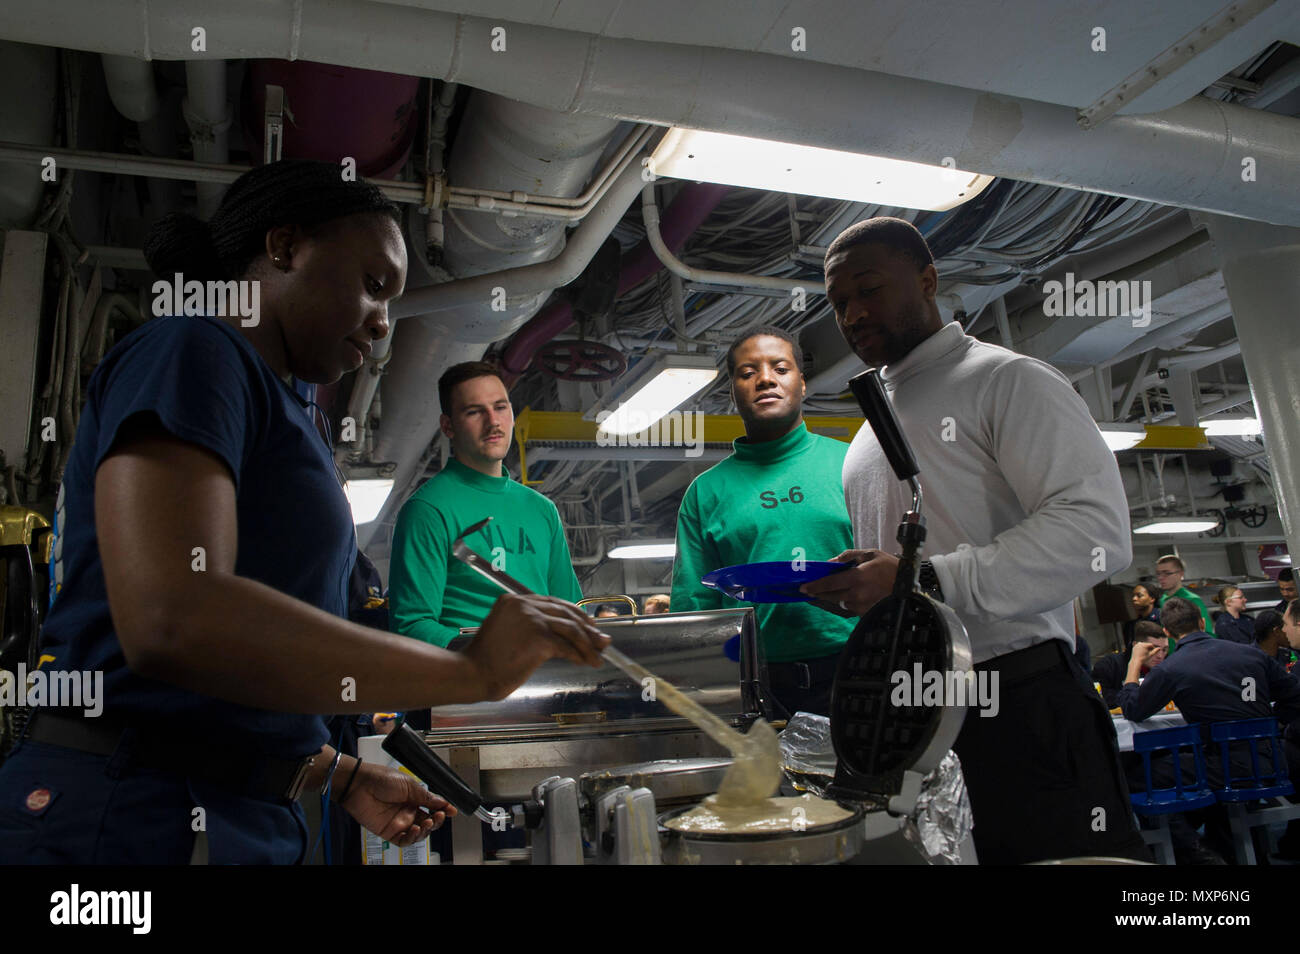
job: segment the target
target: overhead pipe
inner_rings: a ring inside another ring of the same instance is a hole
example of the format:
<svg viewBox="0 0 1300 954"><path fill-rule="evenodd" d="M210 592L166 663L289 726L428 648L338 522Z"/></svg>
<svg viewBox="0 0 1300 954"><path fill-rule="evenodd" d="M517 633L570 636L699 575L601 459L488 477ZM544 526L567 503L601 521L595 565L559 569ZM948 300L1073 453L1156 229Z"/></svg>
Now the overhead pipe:
<svg viewBox="0 0 1300 954"><path fill-rule="evenodd" d="M448 127L459 86L454 83L439 83L436 97L432 87L428 90L427 141L426 145L425 174L433 191L426 216L426 258L430 265L438 265L441 259L444 236L443 207L435 191L445 184L445 153Z"/></svg>
<svg viewBox="0 0 1300 954"><path fill-rule="evenodd" d="M1205 216L1230 299L1243 361L1270 461L1279 512L1291 555L1300 554L1300 338L1287 330L1294 326L1294 303L1300 296L1300 230L1273 227L1216 216Z"/></svg>
<svg viewBox="0 0 1300 954"><path fill-rule="evenodd" d="M1194 371L1217 363L1240 354L1241 346L1237 340L1222 346L1201 351L1179 353L1162 358L1157 361L1157 367L1171 373L1182 371ZM1169 375L1162 376L1158 371L1142 375L1138 391L1156 387L1168 386ZM1126 393L1126 388L1118 386L1111 390L1112 400L1123 400ZM1128 388L1133 388L1131 381Z"/></svg>
<svg viewBox="0 0 1300 954"><path fill-rule="evenodd" d="M152 63L132 56L106 55L101 57L108 92L113 105L122 116L137 123L144 123L152 119L158 112L159 100L154 79Z"/></svg>
<svg viewBox="0 0 1300 954"><path fill-rule="evenodd" d="M629 167L624 170L578 229L569 236L564 251L551 260L423 287L407 293L388 310L391 319L430 314L491 302L496 288L504 289L506 302L531 298L568 284L579 276L622 217L640 189L642 181L639 168Z"/></svg>
<svg viewBox="0 0 1300 954"><path fill-rule="evenodd" d="M39 166L46 157L54 157L62 168L170 180L187 180L199 183L220 183L220 191L252 168L248 166L53 147L35 147L21 143L0 141L0 161L14 161ZM504 201L470 189L459 189L457 196L448 199L447 208L554 219L572 223L580 221L588 215L603 193L598 192L581 206L561 206L551 201L562 197L515 192L518 201ZM369 182L376 186L393 202L411 205L423 205L427 198L423 184L370 177Z"/></svg>
<svg viewBox="0 0 1300 954"><path fill-rule="evenodd" d="M358 528L359 542L366 547L377 528L390 523L423 469L420 460L437 435L441 410L435 384L448 366L481 357L488 344L506 337L536 313L554 285L529 296L521 294L529 280L562 281L579 273L614 228L639 189L640 167L632 163L615 179L580 226L567 240L562 219L505 215L449 209L444 222L444 253L439 271L430 269L424 259L424 216L411 216L410 240L413 247L405 299L436 308L446 293L420 288L441 280L453 296L466 287L445 280L449 274L459 281L515 268L539 268L478 284L479 294L465 297L459 307L422 312L394 323L391 364L383 380L383 425L374 435L372 460L393 463L394 490L376 521ZM578 196L591 181L620 123L607 117L550 111L474 89L459 120L456 143L447 160L447 179L487 190L511 190L522 184L548 196ZM559 264L547 270L544 263L565 251L566 243L574 247ZM506 289L505 303L492 293L498 285Z"/></svg>
<svg viewBox="0 0 1300 954"><path fill-rule="evenodd" d="M592 212L569 238L563 252L548 261L422 287L405 295L389 308L390 320L419 315L426 315L473 306L480 307L493 299L494 288L505 288L507 303L525 301L568 284L578 277L621 218L640 185L639 171L635 167L625 170L605 194ZM384 370L391 357L392 334L378 342L354 385L348 404L348 414L356 422L358 447L364 439L366 416Z"/></svg>
<svg viewBox="0 0 1300 954"><path fill-rule="evenodd" d="M665 244L661 235L659 214L654 195L655 182L647 182L642 189L642 212L648 240L657 257L669 271L685 280L703 284L719 285L744 289L760 289L780 292L788 295L800 289L809 294L825 295L826 286L824 282L790 279L772 276L752 275L694 268L679 260Z"/></svg>
<svg viewBox="0 0 1300 954"><path fill-rule="evenodd" d="M219 60L190 60L186 61L187 94L182 103L182 112L190 131L190 136L195 161L224 165L229 159L229 130L233 113L227 99L226 62ZM210 182L196 181L198 217L206 221L215 213L225 192L225 186Z"/></svg>
<svg viewBox="0 0 1300 954"><path fill-rule="evenodd" d="M661 240L674 252L681 249L689 238L717 207L729 190L727 186L705 183L692 183L684 186L664 210L661 226ZM566 330L572 324L573 306L567 301L557 301L538 314L516 333L501 355L501 367L510 384L529 367L538 349ZM647 238L622 258L616 297L621 297L659 271L663 266Z"/></svg>
<svg viewBox="0 0 1300 954"><path fill-rule="evenodd" d="M1190 337L1205 328L1231 316L1233 309L1225 297L1192 313L1149 332L1129 346L1110 357L1088 368L1068 375L1070 383L1076 383L1092 375L1094 367L1110 367L1129 359L1160 348L1177 339Z"/></svg>
<svg viewBox="0 0 1300 954"><path fill-rule="evenodd" d="M1289 225L1300 225L1300 177L1277 174L1243 182L1241 160L1250 156L1259 169L1285 170L1300 152L1300 120L1197 96L1157 114L1114 116L1096 130L1080 130L1074 108L921 80L770 54L613 38L509 22L510 56L502 57L487 40L503 21L367 0L339 0L329 4L242 4L204 9L210 55L299 59L443 78L551 110L589 113L860 152L866 142L877 155L937 165L945 157L981 173L1198 209ZM0 6L0 35L23 42L154 59L192 59L191 21L156 3L141 7L137 0L100 0L90 18L83 0L44 0L37 18L26 3Z"/></svg>
<svg viewBox="0 0 1300 954"><path fill-rule="evenodd" d="M39 165L45 156L53 156L61 168L135 176L221 184L221 191L253 167L223 163L198 162L56 147L41 148L13 142L0 142L0 161L20 162ZM371 180L391 201L408 204L421 204L424 198L423 185L393 180Z"/></svg>
<svg viewBox="0 0 1300 954"><path fill-rule="evenodd" d="M1238 392L1231 393L1217 400L1198 405L1196 409L1198 417L1202 422L1209 416L1252 402L1252 396L1249 390L1244 389ZM1156 414L1151 418L1151 423L1157 423L1163 420L1176 416L1176 412L1169 411Z"/></svg>
<svg viewBox="0 0 1300 954"><path fill-rule="evenodd" d="M40 174L40 164L56 140L57 117L64 116L60 79L60 58L58 49L0 41L0 86L4 91L4 136L27 145L37 156L33 167L21 168L9 164L0 154L0 229L30 229L46 205L46 184Z"/></svg>

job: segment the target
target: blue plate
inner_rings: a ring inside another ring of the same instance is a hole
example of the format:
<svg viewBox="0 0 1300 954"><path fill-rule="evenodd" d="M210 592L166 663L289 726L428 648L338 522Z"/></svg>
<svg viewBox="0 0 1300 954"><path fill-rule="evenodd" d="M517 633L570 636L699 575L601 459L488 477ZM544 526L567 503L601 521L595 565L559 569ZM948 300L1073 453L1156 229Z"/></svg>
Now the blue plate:
<svg viewBox="0 0 1300 954"><path fill-rule="evenodd" d="M806 561L800 563L801 569L795 570L793 560L744 564L719 569L704 576L701 581L704 585L714 588L735 599L753 603L780 603L809 602L812 598L800 593L799 587L809 582L852 568L853 564L824 561Z"/></svg>

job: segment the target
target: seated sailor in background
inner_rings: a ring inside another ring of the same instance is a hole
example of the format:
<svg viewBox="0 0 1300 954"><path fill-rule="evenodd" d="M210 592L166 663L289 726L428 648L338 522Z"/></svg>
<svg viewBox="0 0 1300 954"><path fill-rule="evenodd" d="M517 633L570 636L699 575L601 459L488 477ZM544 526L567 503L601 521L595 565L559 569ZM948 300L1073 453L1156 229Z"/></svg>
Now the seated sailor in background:
<svg viewBox="0 0 1300 954"><path fill-rule="evenodd" d="M851 532L840 476L847 444L809 432L801 416L805 388L801 352L789 333L774 327L760 327L737 339L728 352L726 361L734 400L747 434L734 442L734 453L695 479L687 490L678 514L671 601L674 612L746 606L701 583L701 577L716 569L749 562L825 560L851 546ZM805 602L756 604L756 617L775 701L791 715L799 710L828 716L830 691L838 655L857 620L832 615Z"/></svg>
<svg viewBox="0 0 1300 954"><path fill-rule="evenodd" d="M1214 598L1214 602L1223 607L1222 611L1212 614L1215 620L1214 636L1247 645L1252 645L1254 641L1254 618L1243 611L1248 601L1240 588L1230 585L1221 588Z"/></svg>
<svg viewBox="0 0 1300 954"><path fill-rule="evenodd" d="M512 479L502 466L513 437L514 417L507 390L494 365L471 361L450 367L438 381L442 432L449 438L454 455L440 473L423 484L401 508L394 531L389 589L391 630L440 646L448 645L462 627L480 626L504 591L452 556L452 543L466 529L489 515L494 520L464 542L533 592L576 603L582 597L557 509L548 498Z"/></svg>
<svg viewBox="0 0 1300 954"><path fill-rule="evenodd" d="M1108 708L1113 709L1119 705L1118 696L1124 684L1130 661L1130 653L1117 652L1098 657L1092 668L1092 679L1100 685L1102 696ZM1141 619L1135 628L1135 643L1150 643L1156 648L1145 659L1140 668L1139 676L1144 677L1166 657L1168 640L1160 624Z"/></svg>
<svg viewBox="0 0 1300 954"><path fill-rule="evenodd" d="M1300 714L1300 681L1271 657L1250 646L1211 636L1202 629L1204 620L1197 605L1178 597L1168 597L1161 609L1164 632L1177 642L1177 650L1139 682L1142 667L1160 647L1137 643L1118 700L1125 718L1135 722L1145 720L1173 701L1189 725L1274 717L1285 723L1293 723ZM1193 829L1204 822L1208 839L1220 854L1232 855L1232 841L1221 804L1203 812L1189 813L1186 825L1171 823L1171 835L1180 864L1214 858L1204 858ZM1248 742L1229 745L1229 764L1233 777L1249 776L1254 771ZM1204 762L1211 789L1224 787L1221 752L1207 737ZM1172 786L1176 766L1168 758L1152 765L1153 785ZM1272 771L1271 747L1262 741L1257 748L1260 771ZM1183 778L1190 778L1184 763ZM1132 777L1135 788L1139 777Z"/></svg>
<svg viewBox="0 0 1300 954"><path fill-rule="evenodd" d="M1254 644L1257 649L1276 660L1289 672L1293 671L1296 663L1297 655L1295 650L1300 647L1300 638L1292 644L1285 614L1270 609L1262 611L1254 621Z"/></svg>

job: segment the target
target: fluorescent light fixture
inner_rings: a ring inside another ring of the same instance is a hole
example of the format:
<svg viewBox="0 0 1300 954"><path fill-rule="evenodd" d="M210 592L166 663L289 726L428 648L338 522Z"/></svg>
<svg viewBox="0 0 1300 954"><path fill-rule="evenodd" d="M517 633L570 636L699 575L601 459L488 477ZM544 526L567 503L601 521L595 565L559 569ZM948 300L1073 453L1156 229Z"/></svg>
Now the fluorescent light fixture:
<svg viewBox="0 0 1300 954"><path fill-rule="evenodd" d="M1141 442L1146 436L1146 430L1143 424L1106 423L1097 425L1109 449L1116 451L1126 450Z"/></svg>
<svg viewBox="0 0 1300 954"><path fill-rule="evenodd" d="M1261 421L1257 418L1237 418L1233 419L1216 419L1199 422L1207 437L1222 436L1234 436L1241 437L1258 435L1262 433Z"/></svg>
<svg viewBox="0 0 1300 954"><path fill-rule="evenodd" d="M1134 534L1163 534L1207 532L1216 528L1219 524L1218 519L1195 517L1168 517L1159 519L1133 529Z"/></svg>
<svg viewBox="0 0 1300 954"><path fill-rule="evenodd" d="M355 526L374 521L391 493L394 483L393 479L353 479L345 482L343 488L352 510Z"/></svg>
<svg viewBox="0 0 1300 954"><path fill-rule="evenodd" d="M672 128L660 143L650 161L650 169L657 175L696 181L704 181L780 192L827 197L903 208L944 211L969 201L985 189L994 177L941 166L699 130Z"/></svg>
<svg viewBox="0 0 1300 954"><path fill-rule="evenodd" d="M626 435L639 433L647 429L709 384L717 377L718 369L712 356L699 354L670 353L642 360L627 383L604 398L583 417L598 422L598 432L615 435Z"/></svg>
<svg viewBox="0 0 1300 954"><path fill-rule="evenodd" d="M666 559L675 557L675 540L667 539L640 541L621 541L608 552L607 556L616 559Z"/></svg>

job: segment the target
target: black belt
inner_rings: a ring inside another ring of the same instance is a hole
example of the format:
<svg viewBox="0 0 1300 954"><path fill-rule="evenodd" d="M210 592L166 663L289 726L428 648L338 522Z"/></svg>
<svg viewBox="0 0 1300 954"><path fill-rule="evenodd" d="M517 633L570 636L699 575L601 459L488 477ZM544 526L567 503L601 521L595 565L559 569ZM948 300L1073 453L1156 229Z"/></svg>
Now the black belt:
<svg viewBox="0 0 1300 954"><path fill-rule="evenodd" d="M840 657L838 653L830 656L805 660L788 662L767 662L769 682L789 683L801 689L811 689L814 685L827 683L833 680Z"/></svg>
<svg viewBox="0 0 1300 954"><path fill-rule="evenodd" d="M110 758L122 751L132 765L206 780L241 795L294 801L301 793L314 758L285 759L217 748L176 737L165 737L128 726L49 712L36 712L29 724L26 738L34 742L62 747Z"/></svg>
<svg viewBox="0 0 1300 954"><path fill-rule="evenodd" d="M1068 668L1069 664L1066 650L1063 641L1053 638L1028 648L1002 655L974 665L975 671L997 671L1000 675L1000 679L1009 682L1017 682L1064 665Z"/></svg>

